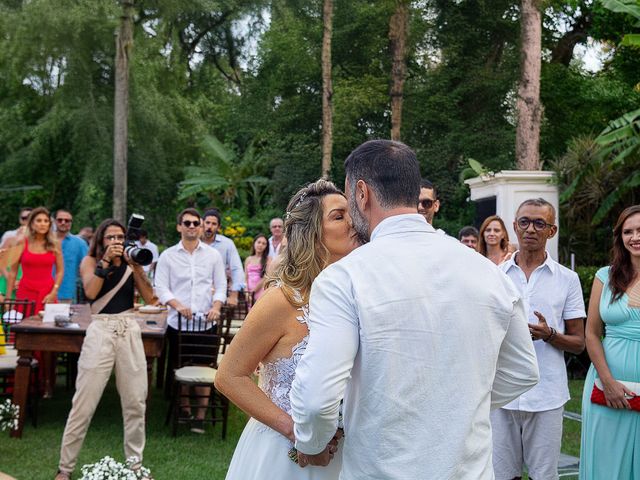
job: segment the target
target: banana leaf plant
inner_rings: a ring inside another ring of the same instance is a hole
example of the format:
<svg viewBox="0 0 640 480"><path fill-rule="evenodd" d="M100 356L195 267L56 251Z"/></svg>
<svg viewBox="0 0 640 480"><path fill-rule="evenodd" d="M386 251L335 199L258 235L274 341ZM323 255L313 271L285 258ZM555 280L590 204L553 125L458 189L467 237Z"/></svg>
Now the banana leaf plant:
<svg viewBox="0 0 640 480"><path fill-rule="evenodd" d="M241 156L218 140L215 136L206 136L201 144L204 154L204 163L198 166L190 166L185 168L185 179L179 185L179 200L189 199L201 194L207 194L213 201L219 200L227 207L241 206L247 206L250 215L255 214L255 209L263 206L271 184L272 180L264 176L265 166L261 156L256 153L254 145L250 145Z"/></svg>

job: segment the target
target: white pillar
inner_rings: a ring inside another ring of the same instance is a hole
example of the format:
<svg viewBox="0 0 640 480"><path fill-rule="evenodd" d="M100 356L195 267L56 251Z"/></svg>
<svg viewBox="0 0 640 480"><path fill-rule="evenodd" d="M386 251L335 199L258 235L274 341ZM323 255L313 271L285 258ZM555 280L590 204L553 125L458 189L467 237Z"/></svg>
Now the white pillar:
<svg viewBox="0 0 640 480"><path fill-rule="evenodd" d="M511 244L517 244L517 237L513 228L516 208L524 201L533 198L542 198L552 204L556 210L556 225L559 225L559 195L553 172L545 171L502 171L495 174L482 175L465 181L470 188L472 201L496 197L496 214L502 218L507 227ZM558 241L559 233L547 242L547 249L554 260L558 261Z"/></svg>

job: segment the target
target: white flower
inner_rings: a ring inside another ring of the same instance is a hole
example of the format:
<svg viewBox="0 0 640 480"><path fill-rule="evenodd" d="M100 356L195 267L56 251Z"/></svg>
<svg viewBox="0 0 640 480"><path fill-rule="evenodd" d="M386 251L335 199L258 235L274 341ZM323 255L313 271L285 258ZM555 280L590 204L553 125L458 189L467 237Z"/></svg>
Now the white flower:
<svg viewBox="0 0 640 480"><path fill-rule="evenodd" d="M137 480L146 476L150 476L150 470L142 466L135 471L130 468L139 462L138 457L132 457L126 460L126 465L116 461L113 457L106 456L94 464L85 465L81 467L82 476L80 480Z"/></svg>
<svg viewBox="0 0 640 480"><path fill-rule="evenodd" d="M3 431L7 429L11 429L15 430L18 428L19 410L19 406L13 404L10 399L6 399L4 403L0 404L0 431Z"/></svg>

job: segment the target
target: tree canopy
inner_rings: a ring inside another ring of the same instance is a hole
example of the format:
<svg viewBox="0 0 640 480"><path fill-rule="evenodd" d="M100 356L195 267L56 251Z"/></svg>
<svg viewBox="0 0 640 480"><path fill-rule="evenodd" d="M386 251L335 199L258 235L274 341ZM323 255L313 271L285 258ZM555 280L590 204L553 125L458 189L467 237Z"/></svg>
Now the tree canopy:
<svg viewBox="0 0 640 480"><path fill-rule="evenodd" d="M321 176L323 0L139 0L134 3L134 37L130 69L128 210L145 214L151 235L162 243L171 241L174 213L189 204L233 209L249 217L263 210L280 211L298 187ZM13 229L19 206L41 204L73 211L76 229L111 216L115 34L121 9L117 0L0 0L0 173L3 177L1 226ZM515 167L515 95L519 73L519 2L504 0L417 0L409 2L401 139L417 151L423 173L439 187L443 201L436 222L451 233L472 220L473 212L458 176L472 157L494 171ZM543 1L542 127L540 149L544 169L557 164L578 139L597 135L614 119L640 107L639 79L640 57L637 47L620 44L625 34L638 33L632 16L611 11L594 0ZM398 1L334 0L332 43L333 121L332 179L343 184L343 159L360 143L370 138L390 138L393 50L389 40L390 21ZM610 50L602 68L590 72L578 52L597 41ZM601 223L605 228L618 211L613 207Z"/></svg>

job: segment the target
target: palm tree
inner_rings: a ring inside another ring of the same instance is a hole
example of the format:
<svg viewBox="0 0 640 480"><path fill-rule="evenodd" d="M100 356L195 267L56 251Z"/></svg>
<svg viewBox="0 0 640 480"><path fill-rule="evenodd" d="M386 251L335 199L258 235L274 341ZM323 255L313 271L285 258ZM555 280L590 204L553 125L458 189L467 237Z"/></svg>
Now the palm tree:
<svg viewBox="0 0 640 480"><path fill-rule="evenodd" d="M409 2L406 0L396 0L395 10L390 19L389 28L389 41L392 58L391 83L390 93L391 107L391 140L400 141L401 137L402 111L404 95L404 84L407 72L407 42L409 18Z"/></svg>
<svg viewBox="0 0 640 480"><path fill-rule="evenodd" d="M539 150L540 129L542 114L542 106L540 100L541 50L542 27L541 0L521 0L521 75L518 87L517 104L518 118L516 136L516 159L519 170L540 170Z"/></svg>
<svg viewBox="0 0 640 480"><path fill-rule="evenodd" d="M332 144L333 140L332 135L333 115L332 98L333 94L332 81L332 69L331 52L333 8L333 0L324 0L323 9L323 31L322 54L322 81L323 85L322 108L322 178L329 178L332 160Z"/></svg>
<svg viewBox="0 0 640 480"><path fill-rule="evenodd" d="M114 113L114 151L113 170L114 174L113 185L113 217L124 223L127 211L127 167L128 133L129 85L129 63L133 42L133 0L123 0L121 22L116 38L115 78Z"/></svg>

